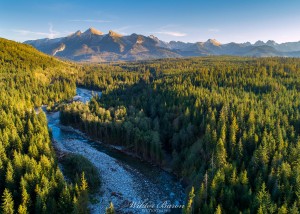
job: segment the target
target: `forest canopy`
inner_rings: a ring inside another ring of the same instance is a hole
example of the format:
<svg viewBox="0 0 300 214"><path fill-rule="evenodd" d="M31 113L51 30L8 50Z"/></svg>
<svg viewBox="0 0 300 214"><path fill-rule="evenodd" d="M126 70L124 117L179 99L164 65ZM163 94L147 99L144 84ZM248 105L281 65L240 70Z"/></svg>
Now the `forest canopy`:
<svg viewBox="0 0 300 214"><path fill-rule="evenodd" d="M67 99L75 94L75 81L73 81L73 75L75 72L71 65L40 53L31 47L4 39L0 39L0 183L1 205L1 213L83 213L87 211L87 189L85 177L82 177L78 183L68 184L65 180L63 175L58 167L56 158L49 135L46 116L41 110L35 112L35 107Z"/></svg>
<svg viewBox="0 0 300 214"><path fill-rule="evenodd" d="M78 128L91 136L109 144L121 145L135 153L144 159L165 167L171 167L173 172L184 179L189 186L194 186L192 196L189 200L190 207L186 212L212 213L222 211L229 213L298 213L300 205L299 191L300 185L300 146L299 142L300 126L300 60L292 58L251 58L229 57L202 57L187 59L168 59L145 62L122 64L115 65L116 71L102 72L96 69L87 73L80 84L90 88L104 90L101 97L95 97L87 104L75 102L64 107L61 114L61 122Z"/></svg>
<svg viewBox="0 0 300 214"><path fill-rule="evenodd" d="M84 212L87 208L87 182L83 175L78 183L67 183L58 167L48 130L45 114L41 111L35 111L36 107L46 104L50 106L71 98L75 93L76 85L102 91L102 97L94 96L89 103L73 102L62 107L60 117L61 123L75 127L92 137L112 145L119 145L142 158L170 170L185 181L190 191L185 212L206 213L298 213L300 205L300 77L300 59L284 58L205 57L185 59L167 59L144 62L105 64L99 65L77 64L59 60L41 53L29 46L6 40L0 38L0 192L2 196L1 207L3 213L41 213Z"/></svg>

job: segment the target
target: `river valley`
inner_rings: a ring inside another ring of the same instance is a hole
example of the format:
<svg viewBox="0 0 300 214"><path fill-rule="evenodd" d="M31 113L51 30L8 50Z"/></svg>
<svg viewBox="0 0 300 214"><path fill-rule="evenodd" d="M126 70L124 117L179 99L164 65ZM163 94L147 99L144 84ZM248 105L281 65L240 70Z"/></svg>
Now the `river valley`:
<svg viewBox="0 0 300 214"><path fill-rule="evenodd" d="M105 213L105 209L111 201L114 205L115 209L122 213L181 213L182 209L170 208L169 207L179 207L184 204L185 196L184 189L178 180L173 176L157 167L133 157L124 154L115 149L105 146L98 142L91 140L83 134L70 127L62 126L59 121L59 112L46 112L49 127L52 131L55 147L61 151L70 153L79 154L85 157L97 167L101 180L101 189L99 194L92 196L96 198L95 202L90 205L91 213ZM77 94L74 99L84 102L88 102L94 93L88 89L77 88Z"/></svg>

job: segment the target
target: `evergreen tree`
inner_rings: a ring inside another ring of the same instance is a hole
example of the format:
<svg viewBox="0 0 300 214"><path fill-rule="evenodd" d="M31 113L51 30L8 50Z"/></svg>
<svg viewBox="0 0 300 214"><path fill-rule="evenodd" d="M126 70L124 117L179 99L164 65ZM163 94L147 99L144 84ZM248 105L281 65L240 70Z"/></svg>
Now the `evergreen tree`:
<svg viewBox="0 0 300 214"><path fill-rule="evenodd" d="M2 196L2 210L3 214L14 214L14 203L11 192L7 189L5 189Z"/></svg>
<svg viewBox="0 0 300 214"><path fill-rule="evenodd" d="M76 208L74 209L78 211L77 212L81 214L88 213L88 187L87 180L86 182L84 171L81 176L81 183L79 187L75 188L75 189L77 193Z"/></svg>
<svg viewBox="0 0 300 214"><path fill-rule="evenodd" d="M227 154L225 146L223 141L221 137L218 141L216 148L216 163L217 167L223 167L225 166L227 162L226 163Z"/></svg>
<svg viewBox="0 0 300 214"><path fill-rule="evenodd" d="M110 202L110 204L108 208L106 208L106 214L115 214L115 210L112 202Z"/></svg>
<svg viewBox="0 0 300 214"><path fill-rule="evenodd" d="M194 187L192 187L190 192L189 193L188 200L183 212L185 213L183 214L189 214L193 213L193 207L195 194L194 193Z"/></svg>
<svg viewBox="0 0 300 214"><path fill-rule="evenodd" d="M220 205L218 205L216 209L215 214L222 214L222 210Z"/></svg>

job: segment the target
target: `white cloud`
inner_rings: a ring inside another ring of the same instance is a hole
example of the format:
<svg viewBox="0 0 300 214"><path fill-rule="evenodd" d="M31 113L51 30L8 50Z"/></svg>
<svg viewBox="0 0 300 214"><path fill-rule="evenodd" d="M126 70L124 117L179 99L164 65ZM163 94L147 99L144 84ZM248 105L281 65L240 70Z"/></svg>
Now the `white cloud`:
<svg viewBox="0 0 300 214"><path fill-rule="evenodd" d="M169 24L170 25L166 25L161 27L155 32L153 33L166 35L170 36L175 37L184 37L188 35L186 33L177 31L176 29L180 28L182 29L181 27L177 25Z"/></svg>
<svg viewBox="0 0 300 214"><path fill-rule="evenodd" d="M22 35L32 35L45 36L49 36L49 33L41 32L32 31L28 30L18 29L14 29L11 31L18 33Z"/></svg>
<svg viewBox="0 0 300 214"><path fill-rule="evenodd" d="M50 22L49 24L49 32L44 32L34 31L22 29L14 29L10 30L12 31L19 34L23 36L40 37L42 37L40 36L46 37L50 39L52 39L60 35L61 35L61 33L57 31L55 31L53 30L53 26Z"/></svg>
<svg viewBox="0 0 300 214"><path fill-rule="evenodd" d="M69 22L82 22L97 23L108 23L112 21L105 20L101 20L87 19L75 19L73 20L69 20Z"/></svg>
<svg viewBox="0 0 300 214"><path fill-rule="evenodd" d="M167 35L177 37L183 37L188 35L185 33L180 32L168 31L157 31L159 32L154 32L154 33Z"/></svg>
<svg viewBox="0 0 300 214"><path fill-rule="evenodd" d="M60 33L56 31L53 30L53 26L52 23L49 23L49 31L48 38L52 39L57 36L61 34Z"/></svg>

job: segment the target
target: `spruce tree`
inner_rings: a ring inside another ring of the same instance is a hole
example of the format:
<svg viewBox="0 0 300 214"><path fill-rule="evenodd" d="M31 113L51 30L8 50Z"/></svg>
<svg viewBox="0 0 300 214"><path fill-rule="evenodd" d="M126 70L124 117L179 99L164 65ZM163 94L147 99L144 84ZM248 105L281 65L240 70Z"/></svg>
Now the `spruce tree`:
<svg viewBox="0 0 300 214"><path fill-rule="evenodd" d="M11 192L7 189L5 189L2 196L2 210L3 214L14 214L14 203Z"/></svg>

